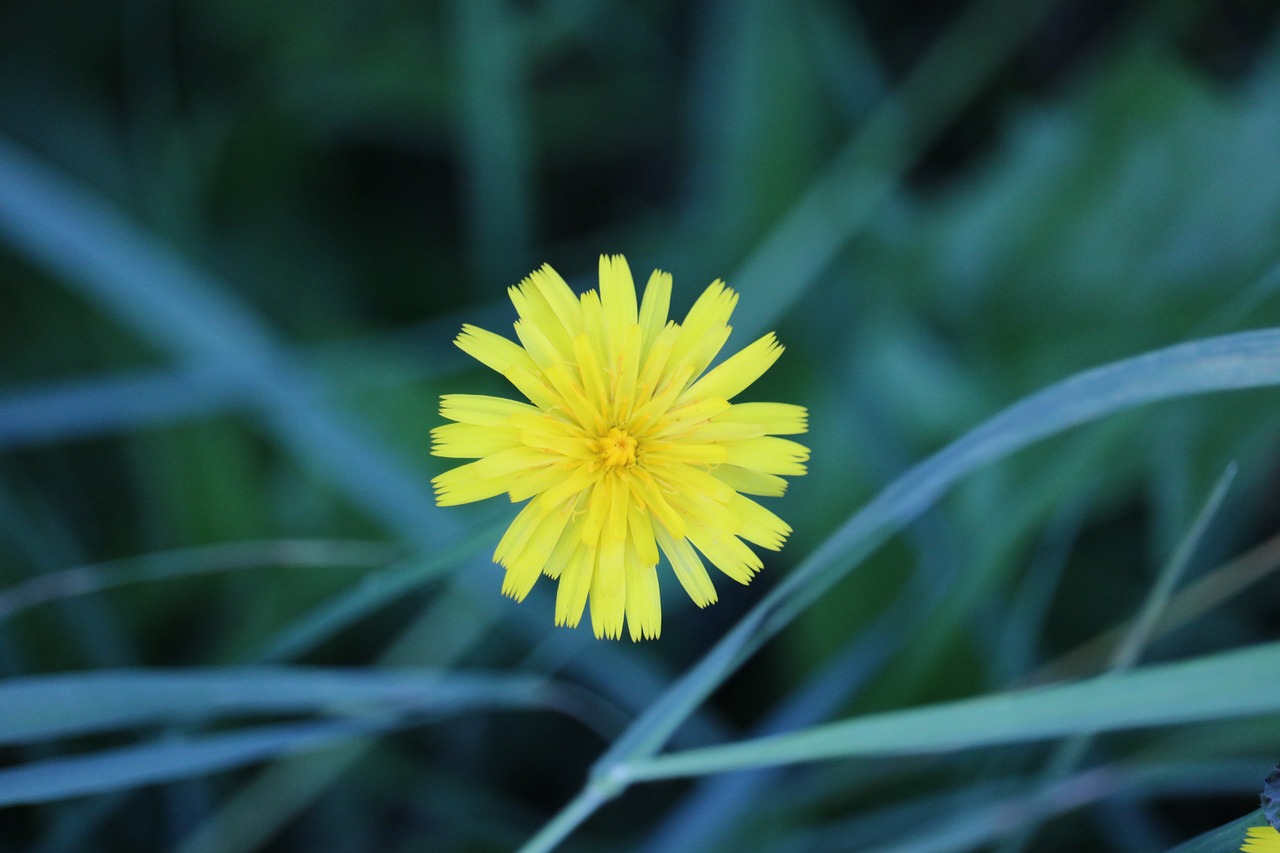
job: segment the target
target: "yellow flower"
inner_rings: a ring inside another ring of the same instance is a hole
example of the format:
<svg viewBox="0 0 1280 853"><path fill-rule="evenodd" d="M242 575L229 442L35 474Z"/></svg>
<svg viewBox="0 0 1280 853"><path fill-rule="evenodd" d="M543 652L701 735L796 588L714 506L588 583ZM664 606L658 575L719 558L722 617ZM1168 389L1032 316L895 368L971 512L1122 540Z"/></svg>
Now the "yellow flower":
<svg viewBox="0 0 1280 853"><path fill-rule="evenodd" d="M1244 842L1240 850L1246 853L1280 853L1280 832L1270 826L1249 828Z"/></svg>
<svg viewBox="0 0 1280 853"><path fill-rule="evenodd" d="M658 637L662 625L656 565L662 550L687 594L702 608L718 598L699 553L732 579L746 585L764 563L742 540L773 550L780 549L792 528L747 495L780 496L788 485L781 475L804 475L808 448L778 435L805 433L808 413L801 405L729 402L773 365L783 349L770 332L708 372L707 368L729 337L728 321L738 296L717 280L700 296L681 324L668 320L671 275L655 270L638 305L631 272L623 256L600 257L599 288L577 296L548 264L508 291L520 317L514 327L521 344L467 324L454 342L464 351L508 379L530 402L487 396L455 394L442 396L441 415L454 422L432 430L434 455L475 459L433 479L438 505L464 504L507 493L513 502L528 501L499 542L493 559L506 570L502 593L522 601L542 573L558 581L555 624L577 626L588 598L596 637L620 638L625 619L632 640Z"/></svg>

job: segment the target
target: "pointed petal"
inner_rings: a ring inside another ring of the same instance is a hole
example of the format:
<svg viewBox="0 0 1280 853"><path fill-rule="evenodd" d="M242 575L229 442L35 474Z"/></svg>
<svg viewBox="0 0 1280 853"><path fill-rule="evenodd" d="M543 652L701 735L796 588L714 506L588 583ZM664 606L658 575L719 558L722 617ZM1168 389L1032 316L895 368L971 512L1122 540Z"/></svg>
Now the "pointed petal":
<svg viewBox="0 0 1280 853"><path fill-rule="evenodd" d="M670 274L654 269L646 285L639 312L639 324L641 328L641 360L644 360L657 337L667 323L672 285L672 278Z"/></svg>
<svg viewBox="0 0 1280 853"><path fill-rule="evenodd" d="M555 624L559 626L576 627L580 621L588 596L596 563L596 547L579 542L568 559L560 575L556 601Z"/></svg>
<svg viewBox="0 0 1280 853"><path fill-rule="evenodd" d="M685 538L673 538L663 527L654 527L658 545L666 556L683 588L697 606L703 608L717 601L717 593L708 572L695 550Z"/></svg>
<svg viewBox="0 0 1280 853"><path fill-rule="evenodd" d="M628 542L626 557L626 623L632 642L642 639L656 639L661 633L661 605L659 585L655 565L643 563L633 544Z"/></svg>
<svg viewBox="0 0 1280 853"><path fill-rule="evenodd" d="M807 432L808 424L807 409L802 406L783 403L751 402L732 405L729 410L716 418L717 422L760 425L766 434L771 435L798 434Z"/></svg>
<svg viewBox="0 0 1280 853"><path fill-rule="evenodd" d="M611 349L616 352L621 348L624 328L637 322L636 290L630 269L623 255L606 256L601 255L599 265L600 298L604 314L605 326Z"/></svg>
<svg viewBox="0 0 1280 853"><path fill-rule="evenodd" d="M770 332L720 364L692 385L682 396L685 401L711 398L729 400L736 396L762 376L776 361L783 351L774 334Z"/></svg>

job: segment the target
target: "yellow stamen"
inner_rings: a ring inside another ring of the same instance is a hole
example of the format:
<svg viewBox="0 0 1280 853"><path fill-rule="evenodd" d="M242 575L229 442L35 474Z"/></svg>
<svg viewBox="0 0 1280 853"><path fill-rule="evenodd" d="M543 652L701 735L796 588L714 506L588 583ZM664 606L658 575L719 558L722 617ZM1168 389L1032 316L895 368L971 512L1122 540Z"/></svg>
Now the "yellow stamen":
<svg viewBox="0 0 1280 853"><path fill-rule="evenodd" d="M607 468L628 468L636 463L637 440L622 429L614 426L603 436L591 442L592 450L597 453L601 464Z"/></svg>

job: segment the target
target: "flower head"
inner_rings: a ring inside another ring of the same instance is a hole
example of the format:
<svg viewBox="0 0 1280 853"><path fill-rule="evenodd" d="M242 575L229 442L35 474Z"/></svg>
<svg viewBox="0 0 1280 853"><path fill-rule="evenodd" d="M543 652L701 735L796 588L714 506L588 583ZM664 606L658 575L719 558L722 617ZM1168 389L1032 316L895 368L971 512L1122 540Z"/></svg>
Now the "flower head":
<svg viewBox="0 0 1280 853"><path fill-rule="evenodd" d="M558 580L555 624L576 626L588 601L595 635L618 639L625 621L632 639L658 637L662 625L656 564L662 551L688 595L702 608L718 598L702 558L736 581L746 584L764 564L743 540L771 550L780 549L792 529L775 514L745 495L780 496L788 485L782 475L804 475L809 449L780 435L805 433L808 413L802 406L779 403L729 403L774 363L783 350L771 332L708 371L731 332L727 323L738 296L717 279L697 300L681 324L667 320L672 277L655 270L638 305L630 269L622 256L600 257L599 288L577 296L550 266L545 265L508 292L520 316L514 327L520 344L473 326L464 326L455 344L509 380L530 402L463 394L443 395L440 414L453 422L432 430L434 455L475 459L433 479L439 505L468 503L507 493L513 502L528 501L499 542L493 559L506 569L503 593L522 601L541 574Z"/></svg>
<svg viewBox="0 0 1280 853"><path fill-rule="evenodd" d="M1270 826L1249 828L1244 842L1240 849L1244 853L1280 853L1280 832Z"/></svg>

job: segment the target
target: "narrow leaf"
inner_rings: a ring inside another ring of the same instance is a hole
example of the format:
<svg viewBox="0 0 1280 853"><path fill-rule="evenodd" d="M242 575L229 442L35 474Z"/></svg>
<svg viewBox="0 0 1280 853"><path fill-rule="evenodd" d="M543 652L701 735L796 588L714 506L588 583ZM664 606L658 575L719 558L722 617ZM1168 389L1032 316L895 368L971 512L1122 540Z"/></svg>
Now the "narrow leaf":
<svg viewBox="0 0 1280 853"><path fill-rule="evenodd" d="M387 727L385 723L348 721L267 726L237 732L190 739L176 739L105 751L83 756L47 760L0 771L0 807L47 802L171 781L229 769L266 759L283 753L314 749L375 733Z"/></svg>
<svg viewBox="0 0 1280 853"><path fill-rule="evenodd" d="M857 718L787 734L659 756L648 760L623 763L614 769L616 775L637 780L708 774L747 768L838 758L928 753L1058 737L1071 734L1179 724L1280 712L1280 643L1271 643L1183 662L1144 668L1121 674L1110 674L1076 683L1015 692Z"/></svg>
<svg viewBox="0 0 1280 853"><path fill-rule="evenodd" d="M225 720L238 716L294 714L443 713L494 707L548 707L556 691L542 678L476 673L400 670L384 671L255 667L199 670L113 670L17 678L0 683L0 743L22 743L136 727L214 718Z"/></svg>

